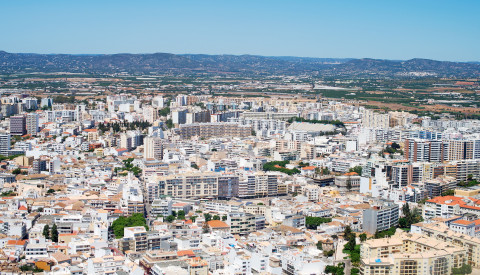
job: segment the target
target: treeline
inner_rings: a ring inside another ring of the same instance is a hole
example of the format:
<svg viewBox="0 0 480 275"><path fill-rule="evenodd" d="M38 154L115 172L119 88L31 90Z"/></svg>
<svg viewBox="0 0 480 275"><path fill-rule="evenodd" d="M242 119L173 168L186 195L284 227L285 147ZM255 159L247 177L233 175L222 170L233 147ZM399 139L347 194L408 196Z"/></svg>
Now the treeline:
<svg viewBox="0 0 480 275"><path fill-rule="evenodd" d="M271 161L273 162L268 162L263 165L263 170L266 171L277 171L282 172L286 174L291 175L300 173L300 170L296 168L290 169L289 169L285 167L289 162L290 161Z"/></svg>

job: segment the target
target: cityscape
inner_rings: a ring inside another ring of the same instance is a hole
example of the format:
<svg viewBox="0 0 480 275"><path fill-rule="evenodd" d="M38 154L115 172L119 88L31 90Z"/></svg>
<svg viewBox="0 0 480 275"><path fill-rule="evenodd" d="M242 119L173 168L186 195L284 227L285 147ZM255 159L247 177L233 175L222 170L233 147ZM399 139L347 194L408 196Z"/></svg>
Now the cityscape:
<svg viewBox="0 0 480 275"><path fill-rule="evenodd" d="M43 41L26 48L11 41L28 34L6 32L0 50L0 274L203 275L480 275L480 61L480 57L466 51L462 55L449 55L450 44L437 47L442 56L419 56L409 47L399 56L395 47L387 59L372 52L352 52L339 48L338 55L316 57L264 54L260 45L257 52L236 53L237 49L250 49L250 44L231 46L228 41L215 41L231 48L231 53L192 54L176 45L181 52L158 49L156 53L120 53L98 35L99 52L71 52L68 43L60 54L43 51ZM150 3L151 9L166 8L164 17L174 20L166 11L181 4ZM128 14L135 5L120 1L115 12ZM142 38L146 30L125 29L126 37ZM77 21L58 16L44 20L67 25ZM20 4L1 3L7 12L26 8ZM442 3L436 12L460 16ZM294 14L285 3L278 3L278 13ZM218 20L234 30L237 26L219 13ZM453 23L471 28L470 18ZM51 0L45 7L68 8ZM286 42L271 53L294 47ZM125 50L137 45L132 42L125 41ZM233 7L215 3L225 12ZM101 28L109 24L91 18ZM275 29L266 22L258 28L270 26L275 40ZM203 49L192 41L191 51ZM209 27L208 19L197 23ZM110 8L101 3L98 10Z"/></svg>

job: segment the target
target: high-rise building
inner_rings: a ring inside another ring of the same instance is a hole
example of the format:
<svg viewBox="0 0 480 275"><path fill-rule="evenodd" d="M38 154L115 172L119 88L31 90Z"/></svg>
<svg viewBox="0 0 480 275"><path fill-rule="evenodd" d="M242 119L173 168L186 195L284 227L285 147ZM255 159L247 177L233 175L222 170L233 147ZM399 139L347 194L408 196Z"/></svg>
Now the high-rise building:
<svg viewBox="0 0 480 275"><path fill-rule="evenodd" d="M159 137L146 137L144 140L144 158L147 159L162 159L163 157L163 148L162 139Z"/></svg>
<svg viewBox="0 0 480 275"><path fill-rule="evenodd" d="M26 128L27 134L31 135L32 136L36 136L38 132L39 126L39 115L35 113L28 113L26 116Z"/></svg>
<svg viewBox="0 0 480 275"><path fill-rule="evenodd" d="M158 117L158 113L156 109L152 107L147 107L143 108L143 116L145 120L146 121L150 123L154 123L157 119Z"/></svg>
<svg viewBox="0 0 480 275"><path fill-rule="evenodd" d="M26 117L22 115L18 116L14 116L10 118L10 134L13 135L17 135L22 136L26 134L27 133L26 124Z"/></svg>
<svg viewBox="0 0 480 275"><path fill-rule="evenodd" d="M6 133L4 134L0 134L0 155L7 156L8 156L8 152L11 148L11 135Z"/></svg>

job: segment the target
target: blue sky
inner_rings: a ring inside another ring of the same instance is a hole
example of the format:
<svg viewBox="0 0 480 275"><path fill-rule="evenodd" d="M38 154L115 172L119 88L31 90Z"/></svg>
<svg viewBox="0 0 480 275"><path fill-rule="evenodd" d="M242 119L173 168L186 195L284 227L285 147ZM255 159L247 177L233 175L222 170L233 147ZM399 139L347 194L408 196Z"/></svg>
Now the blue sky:
<svg viewBox="0 0 480 275"><path fill-rule="evenodd" d="M277 56L339 57L396 59L425 58L456 61L480 61L480 0L451 1L409 0L394 1L328 0L295 1L245 0L192 1L184 0L157 1L64 0L58 1L40 0L0 0L0 50L12 52L59 53L151 53L155 52L221 54L249 54Z"/></svg>

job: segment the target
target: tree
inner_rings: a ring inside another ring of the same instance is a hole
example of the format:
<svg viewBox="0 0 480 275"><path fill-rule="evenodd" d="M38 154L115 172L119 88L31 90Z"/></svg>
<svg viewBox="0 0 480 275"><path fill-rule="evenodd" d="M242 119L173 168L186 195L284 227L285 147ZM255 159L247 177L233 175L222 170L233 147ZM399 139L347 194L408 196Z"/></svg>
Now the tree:
<svg viewBox="0 0 480 275"><path fill-rule="evenodd" d="M349 189L349 192L352 188L352 185L350 176L349 176L346 183L347 184L346 187L348 191Z"/></svg>
<svg viewBox="0 0 480 275"><path fill-rule="evenodd" d="M323 245L321 241L318 241L316 245L317 249L319 250L323 250L322 244Z"/></svg>
<svg viewBox="0 0 480 275"><path fill-rule="evenodd" d="M179 210L177 214L177 219L182 220L186 219L185 218L185 211L183 210Z"/></svg>
<svg viewBox="0 0 480 275"><path fill-rule="evenodd" d="M356 244L356 240L355 238L351 238L347 243L346 245L345 243L344 249L348 250L349 251L353 251L355 248Z"/></svg>
<svg viewBox="0 0 480 275"><path fill-rule="evenodd" d="M346 226L343 233L344 235L344 239L348 241L351 239L352 235L352 231L350 226Z"/></svg>
<svg viewBox="0 0 480 275"><path fill-rule="evenodd" d="M175 216L171 215L167 216L166 220L168 223L172 223L175 219Z"/></svg>
<svg viewBox="0 0 480 275"><path fill-rule="evenodd" d="M50 229L48 224L46 224L43 229L43 233L42 234L46 239L50 238Z"/></svg>
<svg viewBox="0 0 480 275"><path fill-rule="evenodd" d="M172 209L171 215L174 215L172 216L177 217L177 212L173 210Z"/></svg>
<svg viewBox="0 0 480 275"><path fill-rule="evenodd" d="M362 170L363 170L362 166L356 166L354 167L349 169L349 172L354 172L358 174L358 175L362 175Z"/></svg>
<svg viewBox="0 0 480 275"><path fill-rule="evenodd" d="M128 217L121 216L114 221L111 226L111 230L112 230L116 238L122 238L124 234L124 227L144 226L146 230L148 230L148 226L146 224L146 220L143 215L142 213L135 213Z"/></svg>
<svg viewBox="0 0 480 275"><path fill-rule="evenodd" d="M359 235L360 241L363 242L367 240L367 235L364 233L363 233Z"/></svg>
<svg viewBox="0 0 480 275"><path fill-rule="evenodd" d="M213 220L220 220L220 216L216 215L214 215L213 218Z"/></svg>
<svg viewBox="0 0 480 275"><path fill-rule="evenodd" d="M193 223L194 221L195 223L197 216L191 216L190 219Z"/></svg>
<svg viewBox="0 0 480 275"><path fill-rule="evenodd" d="M225 215L222 216L222 221L225 221L229 218Z"/></svg>
<svg viewBox="0 0 480 275"><path fill-rule="evenodd" d="M471 266L467 264L463 264L460 268L452 268L452 274L455 275L462 275L471 274L472 272L472 268Z"/></svg>
<svg viewBox="0 0 480 275"><path fill-rule="evenodd" d="M51 236L51 240L54 242L58 242L58 230L56 225L55 223L52 227Z"/></svg>
<svg viewBox="0 0 480 275"><path fill-rule="evenodd" d="M321 224L331 222L332 219L331 218L313 217L308 217L307 215L305 222L307 229L317 229L317 227Z"/></svg>
<svg viewBox="0 0 480 275"><path fill-rule="evenodd" d="M455 195L455 191L451 189L449 190L448 190L442 193L442 196L451 196Z"/></svg>
<svg viewBox="0 0 480 275"><path fill-rule="evenodd" d="M20 168L17 168L13 170L12 173L12 174L17 175L21 173L22 172Z"/></svg>
<svg viewBox="0 0 480 275"><path fill-rule="evenodd" d="M47 194L51 194L55 193L55 190L53 189L49 189L47 192Z"/></svg>
<svg viewBox="0 0 480 275"><path fill-rule="evenodd" d="M166 124L169 129L173 128L173 123L172 119L168 119L166 122Z"/></svg>
<svg viewBox="0 0 480 275"><path fill-rule="evenodd" d="M334 254L334 250L330 250L328 251L324 251L323 254L324 256L329 257L333 256Z"/></svg>
<svg viewBox="0 0 480 275"><path fill-rule="evenodd" d="M207 213L205 213L204 216L206 222L210 221L212 218L211 214Z"/></svg>
<svg viewBox="0 0 480 275"><path fill-rule="evenodd" d="M329 175L330 173L329 169L327 167L323 167L325 168L322 168L321 173L323 175Z"/></svg>

